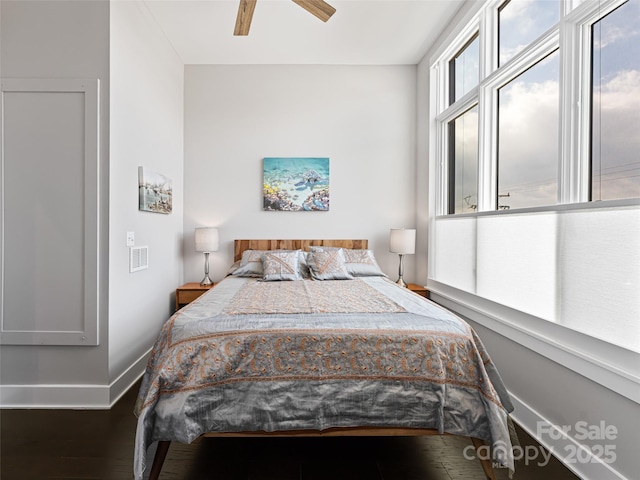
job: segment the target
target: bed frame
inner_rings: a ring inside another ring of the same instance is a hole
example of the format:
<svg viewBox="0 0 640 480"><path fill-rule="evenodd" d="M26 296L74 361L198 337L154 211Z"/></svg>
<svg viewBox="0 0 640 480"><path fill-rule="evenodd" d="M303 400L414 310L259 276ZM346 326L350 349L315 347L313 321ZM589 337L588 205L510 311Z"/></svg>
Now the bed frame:
<svg viewBox="0 0 640 480"><path fill-rule="evenodd" d="M376 427L339 427L320 431L316 430L300 430L269 432L213 432L202 434L203 437L229 438L236 437L333 437L356 436L408 436L441 435L436 429L412 428ZM275 239L271 240L234 240L234 261L240 260L244 251L249 249L256 250L297 249L308 250L308 246L323 246L353 249L368 249L368 240L310 240L288 239ZM159 441L148 480L158 480L162 467L170 446L171 441ZM490 460L481 455L478 455L487 480L497 480ZM478 438L468 437L476 449L486 446L486 442Z"/></svg>

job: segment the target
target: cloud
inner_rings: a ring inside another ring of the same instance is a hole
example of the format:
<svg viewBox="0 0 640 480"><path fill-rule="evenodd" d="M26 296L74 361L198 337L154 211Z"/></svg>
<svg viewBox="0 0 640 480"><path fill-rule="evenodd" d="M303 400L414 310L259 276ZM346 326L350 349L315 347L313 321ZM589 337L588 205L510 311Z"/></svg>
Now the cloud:
<svg viewBox="0 0 640 480"><path fill-rule="evenodd" d="M603 177L595 179L594 190L594 199L611 199L640 197L640 137L638 133L640 129L640 70L623 70L615 73L600 87L599 94L594 97L594 130L593 134L596 144L593 160L597 173L601 173Z"/></svg>
<svg viewBox="0 0 640 480"><path fill-rule="evenodd" d="M640 70L620 70L606 78L600 89L601 95L601 108L608 111L625 112L631 115L632 114L640 115L640 75Z"/></svg>
<svg viewBox="0 0 640 480"><path fill-rule="evenodd" d="M559 119L559 81L529 82L517 80L501 90L499 112L499 144L498 161L499 195L511 195L502 199L501 204L508 205L512 208L532 206L551 205L557 203L557 177L559 153L558 137Z"/></svg>
<svg viewBox="0 0 640 480"><path fill-rule="evenodd" d="M557 81L532 82L517 80L501 90L499 113L500 124L499 143L499 193L511 195L501 201L513 208L527 206L555 204L557 200L557 173L559 158L558 131L559 118L559 85ZM596 96L593 107L596 114L595 130L593 136L597 146L593 164L601 162L602 178L595 178L594 199L611 199L640 197L640 112L640 70L621 70L610 75L601 86L600 95Z"/></svg>
<svg viewBox="0 0 640 480"><path fill-rule="evenodd" d="M507 47L503 46L500 47L500 65L504 65L506 63L518 53L525 48L529 44L525 43L526 44L519 44L515 46L511 47Z"/></svg>
<svg viewBox="0 0 640 480"><path fill-rule="evenodd" d="M540 0L512 0L499 12L499 44L500 65L503 65L526 47L533 41L556 23L559 19L560 8L558 1Z"/></svg>
<svg viewBox="0 0 640 480"><path fill-rule="evenodd" d="M640 14L640 2L635 1L631 1L626 3L594 25L596 33L594 36L594 46L597 48L604 48L617 45L621 41L631 42L636 41L632 38L640 35L640 30L636 24L636 20ZM634 7L636 11L633 11Z"/></svg>
<svg viewBox="0 0 640 480"><path fill-rule="evenodd" d="M529 12L534 6L536 0L512 0L505 8L501 10L500 15L500 19L504 21L510 21L515 19L520 22L531 17Z"/></svg>

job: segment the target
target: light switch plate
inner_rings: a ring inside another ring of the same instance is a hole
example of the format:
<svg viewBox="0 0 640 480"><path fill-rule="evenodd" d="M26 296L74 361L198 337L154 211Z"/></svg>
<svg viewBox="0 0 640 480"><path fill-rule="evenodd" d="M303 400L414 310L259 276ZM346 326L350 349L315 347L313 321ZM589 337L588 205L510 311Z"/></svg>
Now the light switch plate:
<svg viewBox="0 0 640 480"><path fill-rule="evenodd" d="M134 246L135 242L135 233L133 232L127 232L126 235L126 246L130 247Z"/></svg>

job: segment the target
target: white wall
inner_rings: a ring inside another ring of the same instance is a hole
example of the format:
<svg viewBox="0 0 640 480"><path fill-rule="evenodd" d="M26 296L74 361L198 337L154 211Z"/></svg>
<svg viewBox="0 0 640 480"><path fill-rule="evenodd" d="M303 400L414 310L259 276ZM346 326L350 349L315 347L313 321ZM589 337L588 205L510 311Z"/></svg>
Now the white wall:
<svg viewBox="0 0 640 480"><path fill-rule="evenodd" d="M421 62L416 69L417 96L416 105L417 116L416 133L416 177L415 181L416 195L416 214L417 246L415 259L416 265L416 281L423 285L427 285L428 269L428 255L432 247L428 244L429 232L429 208L432 197L430 186L429 158L430 152L429 138L428 134L430 126L429 110L430 92L427 83L427 89L423 83L428 80L429 66L427 62Z"/></svg>
<svg viewBox="0 0 640 480"><path fill-rule="evenodd" d="M638 354L538 317L539 304L529 314L500 304L498 299L484 298L476 288L477 267L485 266L489 257L475 246L475 239L458 233L475 223L475 218L467 218L463 221L444 219L436 221L433 207L435 195L435 173L434 144L427 144L420 147L430 152L430 178L418 177L418 191L429 190L430 217L423 221L421 215L418 228L429 229L430 237L435 242L442 240L451 247L449 256L431 243L428 285L435 300L466 317L477 331L488 349L515 401L514 418L582 478L592 480L635 478L640 470L640 459L636 452L640 441L638 391ZM618 429L615 438L585 439L576 434L576 424L582 421L599 428L602 422ZM418 67L418 97L427 97L429 89L429 52ZM503 249L500 258L493 262L505 262L503 272L532 258L517 250L509 252ZM538 422L545 422L560 428L567 427L572 429L568 437L558 440L538 430ZM550 278L538 278L539 284L530 290L528 299L535 299L535 295L548 296L548 292L541 291L549 285L555 286L557 279L553 273ZM611 290L609 285L594 288L601 273L591 268L589 287L594 299ZM440 37L442 43L457 22L477 6L470 0ZM637 240L624 235L616 237L615 251L620 251L620 242L626 242L621 251L632 252L637 246ZM612 446L616 459L609 463L597 461L597 453L608 445ZM527 215L500 217L511 229L527 221ZM585 278L569 277L565 268L562 281L569 285L585 285ZM418 126L418 139L428 138L433 119L429 124ZM429 104L420 102L417 116L429 116ZM449 267L446 277L434 262L448 262ZM525 228L537 225L541 220L534 212ZM635 308L636 300L627 295L629 309ZM582 266L594 265L593 259L584 257ZM563 211L561 215L582 216ZM523 268L521 274L526 278L528 270ZM571 456L580 447L579 457ZM619 273L631 267L623 265ZM435 44L433 53L440 47Z"/></svg>
<svg viewBox="0 0 640 480"><path fill-rule="evenodd" d="M111 58L110 149L109 319L109 382L117 382L112 395L116 395L138 377L146 363L145 355L152 345L162 324L173 311L173 293L182 280L183 168L183 115L184 69L181 60L158 28L143 2L111 2ZM170 177L173 182L173 210L169 215L138 211L138 165ZM129 274L128 256L130 250L126 245L126 234L129 230L135 233L135 244L149 246L149 268Z"/></svg>
<svg viewBox="0 0 640 480"><path fill-rule="evenodd" d="M2 345L0 355L2 388L0 402L4 406L35 407L78 407L105 408L118 398L143 371L148 353L160 327L172 312L174 289L182 282L183 168L183 118L184 66L150 17L142 2L1 1L1 73L2 77L79 78L98 79L100 83L100 110L99 189L93 193L99 200L99 238L86 248L99 248L99 346L89 347L28 345L24 346ZM163 215L138 211L137 169L139 164L172 177L174 184L173 214ZM128 230L136 232L136 245L149 245L150 268L130 275L125 235ZM85 185L70 183L64 187L84 193ZM38 268L49 269L50 265L46 258L39 261ZM60 269L59 284L64 285L66 272ZM37 220L25 213L24 222ZM47 287L55 292L58 285L52 284Z"/></svg>
<svg viewBox="0 0 640 480"><path fill-rule="evenodd" d="M185 69L185 281L200 281L203 275L204 255L194 252L193 229L199 226L217 226L220 230L221 248L210 257L212 280L221 279L232 262L234 238L367 238L383 270L395 279L397 275L398 256L388 252L388 236L390 227L414 227L416 207L415 176L416 68L412 66L189 66ZM329 157L331 174L331 206L329 212L267 212L262 210L262 158L279 157ZM408 257L404 279L412 282L415 277L413 259Z"/></svg>
<svg viewBox="0 0 640 480"><path fill-rule="evenodd" d="M104 1L84 2L25 2L1 1L0 6L1 26L0 73L2 77L19 78L85 78L100 81L100 105L99 132L101 140L108 138L109 66L109 3ZM0 402L4 405L94 405L103 403L108 396L105 386L108 380L107 367L107 269L108 253L106 248L99 251L99 277L93 279L93 286L99 299L98 314L100 344L96 346L18 345L3 345L0 350L1 377L2 383ZM99 149L99 168L101 176L98 190L88 191L92 203L99 205L99 244L107 245L108 187L106 174L108 162L108 142L101 142ZM63 188L82 198L85 186L80 174L67 181ZM59 269L56 281L46 286L52 294L64 291L66 276L74 273ZM39 222L38 229L48 229L48 219L24 212L24 224ZM51 266L45 257L38 262L38 268L45 270ZM25 317L14 321L28 324L37 319ZM47 296L33 295L31 301L38 302ZM91 251L96 249L94 232L94 244L83 246ZM55 165L56 157L42 159ZM37 311L46 312L46 305L39 305ZM83 400L78 401L78 393L85 396ZM19 209L21 205L12 205L11 209Z"/></svg>

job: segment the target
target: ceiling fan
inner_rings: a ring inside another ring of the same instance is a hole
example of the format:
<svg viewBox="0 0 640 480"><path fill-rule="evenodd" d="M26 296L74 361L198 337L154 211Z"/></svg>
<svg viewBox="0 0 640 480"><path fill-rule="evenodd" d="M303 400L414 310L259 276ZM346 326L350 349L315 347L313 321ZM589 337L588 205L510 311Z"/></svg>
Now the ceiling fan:
<svg viewBox="0 0 640 480"><path fill-rule="evenodd" d="M244 36L248 35L254 10L256 5L257 0L240 0L234 33L235 36ZM323 0L291 0L294 2L324 22L325 22L335 13L336 9Z"/></svg>

